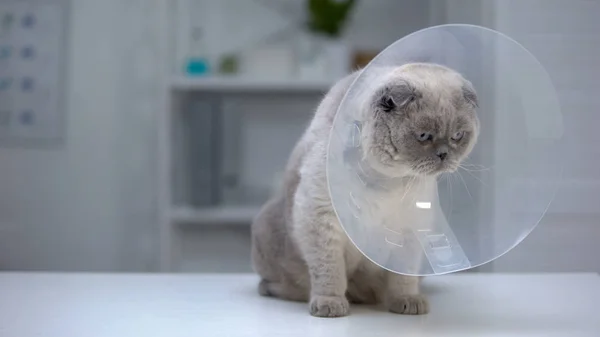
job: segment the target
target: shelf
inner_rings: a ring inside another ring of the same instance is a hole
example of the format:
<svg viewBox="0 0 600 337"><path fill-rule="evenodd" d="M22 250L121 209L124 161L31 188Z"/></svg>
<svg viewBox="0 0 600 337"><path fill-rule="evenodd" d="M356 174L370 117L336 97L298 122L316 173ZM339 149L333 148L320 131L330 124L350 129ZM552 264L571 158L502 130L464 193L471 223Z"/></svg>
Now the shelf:
<svg viewBox="0 0 600 337"><path fill-rule="evenodd" d="M178 207L171 211L171 221L176 224L187 224L210 225L230 224L243 225L249 225L252 221L255 215L259 212L260 208L259 206L221 206L223 207L205 208Z"/></svg>
<svg viewBox="0 0 600 337"><path fill-rule="evenodd" d="M223 92L242 93L266 93L277 92L300 93L325 93L333 83L332 81L322 80L267 79L263 79L236 77L200 77L196 78L183 76L173 78L170 85L172 90L179 91L214 92L223 93Z"/></svg>

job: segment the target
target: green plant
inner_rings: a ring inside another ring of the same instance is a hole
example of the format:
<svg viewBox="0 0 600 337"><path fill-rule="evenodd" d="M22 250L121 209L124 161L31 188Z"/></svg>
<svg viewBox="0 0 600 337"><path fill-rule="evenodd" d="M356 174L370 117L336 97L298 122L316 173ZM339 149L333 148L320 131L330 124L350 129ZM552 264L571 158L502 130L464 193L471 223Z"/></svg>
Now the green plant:
<svg viewBox="0 0 600 337"><path fill-rule="evenodd" d="M308 5L309 17L308 26L311 31L331 37L339 37L350 14L357 0L308 0Z"/></svg>
<svg viewBox="0 0 600 337"><path fill-rule="evenodd" d="M225 74L233 74L237 73L239 69L239 65L238 58L236 55L228 54L222 57L219 64L219 69L220 73Z"/></svg>

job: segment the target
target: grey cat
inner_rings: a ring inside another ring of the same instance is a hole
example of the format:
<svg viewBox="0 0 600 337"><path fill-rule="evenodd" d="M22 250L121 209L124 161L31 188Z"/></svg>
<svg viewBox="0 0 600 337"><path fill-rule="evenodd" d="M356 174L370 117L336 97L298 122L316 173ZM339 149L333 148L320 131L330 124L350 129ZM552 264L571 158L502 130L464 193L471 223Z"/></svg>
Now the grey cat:
<svg viewBox="0 0 600 337"><path fill-rule="evenodd" d="M332 207L327 185L326 160L329 135L336 112L345 94L361 71L357 71L336 83L321 102L310 125L294 149L288 162L281 190L264 205L252 224L252 258L254 270L261 276L258 292L264 296L271 296L294 301L309 301L309 313L321 317L339 317L349 314L349 302L373 304L382 303L391 312L403 314L426 314L429 309L427 300L420 292L420 278L393 273L385 270L364 257L349 240L341 227ZM454 70L435 64L413 63L395 68L385 69L385 76L379 77L364 98L363 111L365 115L360 151L378 173L389 177L434 177L443 172L453 172L473 148L479 134L479 122L476 114L477 96L471 84ZM394 203L394 195L390 195L390 205Z"/></svg>

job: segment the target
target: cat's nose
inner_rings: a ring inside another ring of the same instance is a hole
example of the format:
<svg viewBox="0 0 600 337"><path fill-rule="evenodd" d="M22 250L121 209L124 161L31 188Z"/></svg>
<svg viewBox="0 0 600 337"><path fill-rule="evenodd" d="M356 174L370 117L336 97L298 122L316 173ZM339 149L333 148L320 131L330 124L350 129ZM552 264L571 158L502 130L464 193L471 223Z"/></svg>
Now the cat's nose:
<svg viewBox="0 0 600 337"><path fill-rule="evenodd" d="M443 161L447 158L448 154L448 147L445 145L440 145L436 150L436 155Z"/></svg>

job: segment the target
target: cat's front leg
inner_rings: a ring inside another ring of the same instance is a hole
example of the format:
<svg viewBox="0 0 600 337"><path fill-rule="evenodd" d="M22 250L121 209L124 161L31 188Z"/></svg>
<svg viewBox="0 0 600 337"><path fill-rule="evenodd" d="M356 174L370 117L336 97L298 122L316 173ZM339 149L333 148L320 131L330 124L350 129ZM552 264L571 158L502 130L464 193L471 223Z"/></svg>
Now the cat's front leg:
<svg viewBox="0 0 600 337"><path fill-rule="evenodd" d="M347 288L347 279L344 255L344 238L337 220L333 214L318 214L312 210L306 209L301 211L302 216L295 217L296 238L304 259L307 265L310 276L311 288L309 310L311 315L319 317L341 317L349 314L349 303L345 295Z"/></svg>
<svg viewBox="0 0 600 337"><path fill-rule="evenodd" d="M420 293L420 277L403 275L387 272L387 279L384 303L389 311L400 314L415 315L425 314L429 312L429 304L425 296Z"/></svg>

